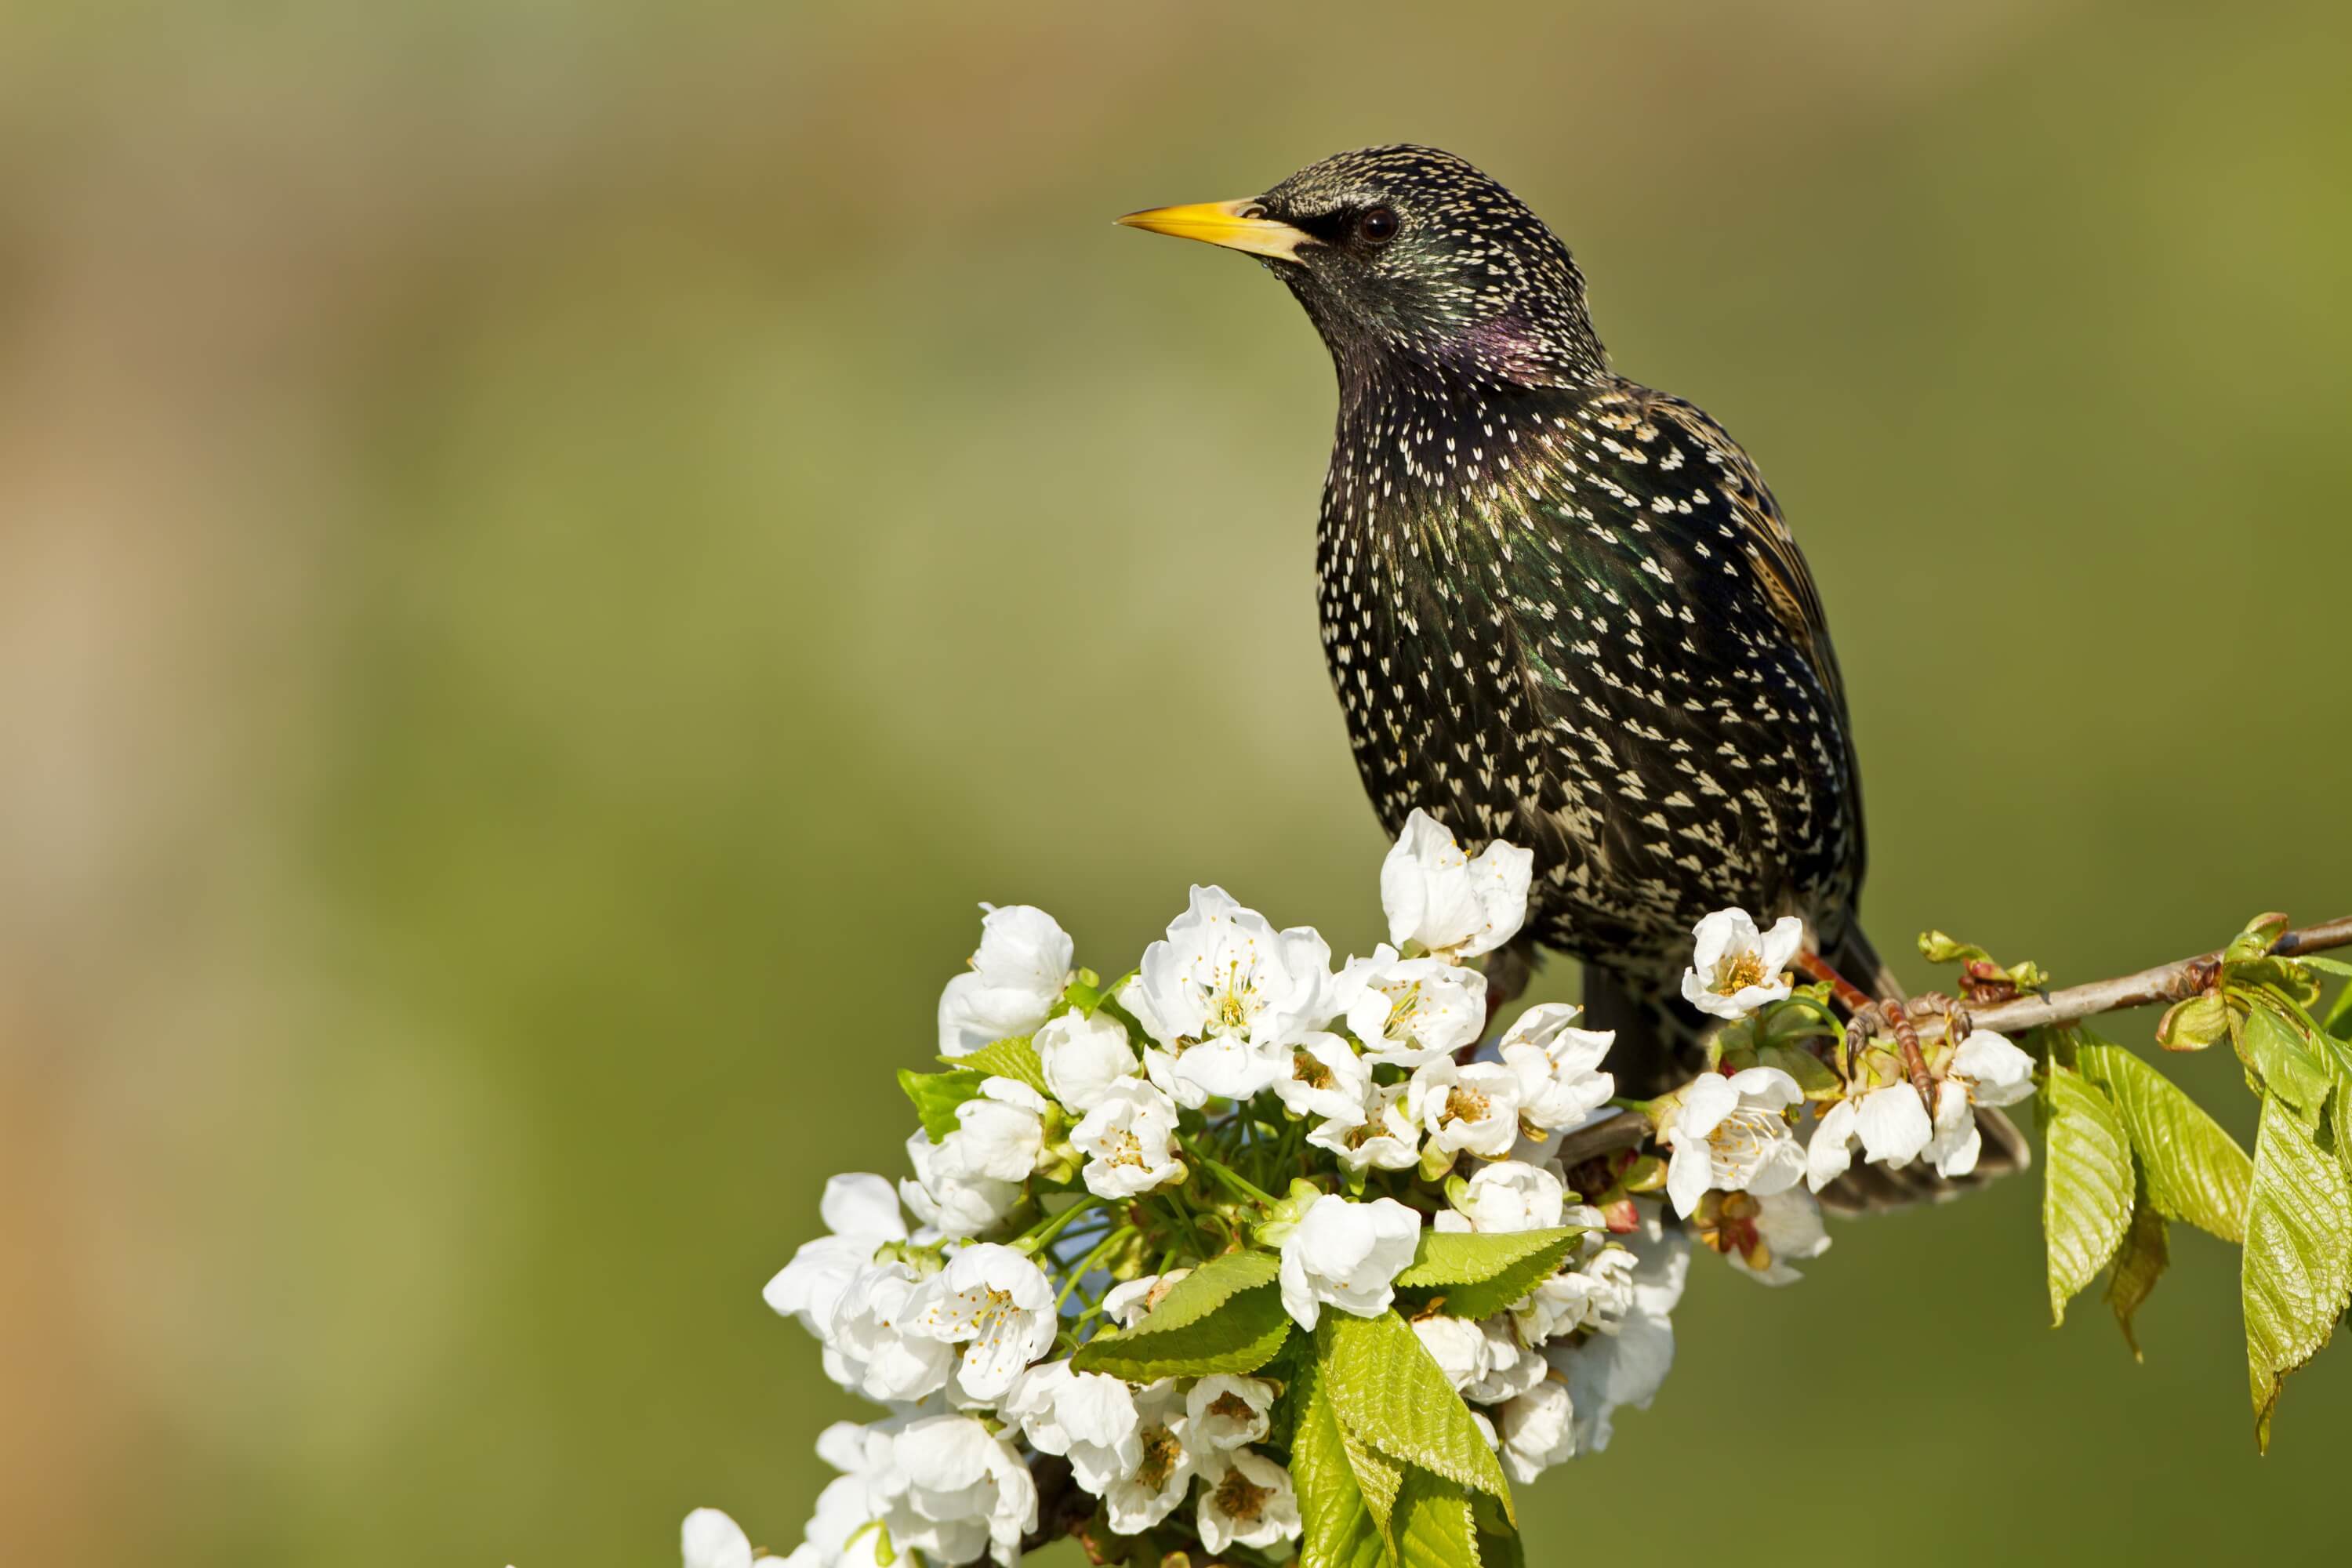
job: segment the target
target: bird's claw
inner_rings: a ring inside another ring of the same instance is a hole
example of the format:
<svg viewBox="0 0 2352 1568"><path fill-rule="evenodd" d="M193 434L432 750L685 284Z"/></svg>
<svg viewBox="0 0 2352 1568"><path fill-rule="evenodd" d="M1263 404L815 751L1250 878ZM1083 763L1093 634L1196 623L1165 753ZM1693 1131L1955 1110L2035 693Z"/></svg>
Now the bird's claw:
<svg viewBox="0 0 2352 1568"><path fill-rule="evenodd" d="M1948 1044L1956 1046L1964 1041L1973 1031L1972 1018L1964 1004L1950 994L1939 992L1928 992L1911 999L1906 1008L1914 1020L1940 1018L1944 1026L1944 1037Z"/></svg>
<svg viewBox="0 0 2352 1568"><path fill-rule="evenodd" d="M1884 1033L1893 1037L1906 1077L1932 1119L1936 1104L1935 1086L1917 1035L1916 1019L1943 1015L1948 1030L1956 1026L1961 1031L1951 1038L1966 1037L1966 1015L1949 996L1930 994L1905 1002L1874 1001L1853 1013L1847 1025L1844 1042L1848 1060L1853 1061L1873 1038Z"/></svg>

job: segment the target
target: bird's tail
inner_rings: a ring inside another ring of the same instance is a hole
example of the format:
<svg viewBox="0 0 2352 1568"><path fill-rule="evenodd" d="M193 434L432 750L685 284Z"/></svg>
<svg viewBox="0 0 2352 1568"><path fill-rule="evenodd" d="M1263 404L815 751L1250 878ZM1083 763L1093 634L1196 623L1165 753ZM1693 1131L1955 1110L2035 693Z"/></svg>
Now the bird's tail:
<svg viewBox="0 0 2352 1568"><path fill-rule="evenodd" d="M1717 1024L1652 978L1625 975L1588 963L1584 971L1585 1026L1617 1031L1609 1061L1622 1094L1647 1099L1668 1091L1686 1081L1704 1066L1706 1038ZM1840 1214L1862 1214L1947 1199L2031 1165L2031 1147L2013 1123L1998 1109L1980 1108L1975 1112L1983 1145L1976 1168L1969 1176L1947 1181L1920 1161L1900 1170L1860 1163L1818 1194L1826 1208ZM1851 930L1828 960L1838 973L1880 998L1900 1002L1905 993L1858 926Z"/></svg>

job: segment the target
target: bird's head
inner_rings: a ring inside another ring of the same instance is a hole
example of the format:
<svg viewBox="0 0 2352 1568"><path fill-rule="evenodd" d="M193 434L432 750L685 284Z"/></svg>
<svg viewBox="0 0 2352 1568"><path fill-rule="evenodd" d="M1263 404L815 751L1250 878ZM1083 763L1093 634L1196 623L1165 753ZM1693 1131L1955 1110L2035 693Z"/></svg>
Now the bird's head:
<svg viewBox="0 0 2352 1568"><path fill-rule="evenodd" d="M1401 359L1454 367L1483 378L1538 385L1587 381L1605 373L1605 358L1587 316L1582 279L1564 244L1509 190L1457 156L1423 145L1395 144L1340 153L1302 169L1255 197L1135 212L1118 222L1255 254L1293 290L1316 323L1345 377Z"/></svg>

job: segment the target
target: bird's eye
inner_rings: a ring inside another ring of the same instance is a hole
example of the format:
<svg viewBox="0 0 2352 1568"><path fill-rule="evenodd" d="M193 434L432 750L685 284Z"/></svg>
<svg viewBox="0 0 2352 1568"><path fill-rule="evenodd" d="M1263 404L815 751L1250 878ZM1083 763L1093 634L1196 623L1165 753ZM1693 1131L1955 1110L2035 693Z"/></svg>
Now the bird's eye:
<svg viewBox="0 0 2352 1568"><path fill-rule="evenodd" d="M1376 206L1367 210L1359 218L1357 226L1360 234L1368 242L1378 245L1386 243L1394 237L1400 230L1401 221L1394 210L1386 206Z"/></svg>

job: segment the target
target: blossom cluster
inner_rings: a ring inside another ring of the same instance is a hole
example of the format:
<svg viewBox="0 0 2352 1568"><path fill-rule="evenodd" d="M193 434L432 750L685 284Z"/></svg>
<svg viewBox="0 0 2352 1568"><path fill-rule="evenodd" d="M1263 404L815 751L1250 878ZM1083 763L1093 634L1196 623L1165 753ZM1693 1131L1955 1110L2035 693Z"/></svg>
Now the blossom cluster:
<svg viewBox="0 0 2352 1568"><path fill-rule="evenodd" d="M1611 1440L1615 1412L1647 1405L1673 1363L1673 1322L1695 1239L1769 1284L1829 1245L1811 1194L1847 1167L1857 1141L1870 1161L1964 1172L1976 1155L1970 1107L2016 1098L2023 1053L1981 1033L1939 1058L1933 1110L1883 1050L1798 1077L1781 1064L1811 1018L1786 973L1804 933L1792 918L1764 931L1738 910L1700 922L1683 995L1726 1024L1708 1070L1661 1101L1624 1102L1603 1065L1612 1036L1577 1027L1572 1005L1530 1005L1497 1031L1483 957L1512 941L1526 920L1531 856L1499 841L1471 857L1434 819L1415 812L1381 868L1389 941L1340 962L1314 928L1280 929L1218 888L1203 886L1130 973L1110 984L1077 965L1071 936L1036 908L990 909L974 957L939 999L940 1073L900 1075L923 1123L907 1142L908 1175L836 1175L820 1205L827 1234L802 1247L763 1294L818 1341L827 1375L884 1413L827 1429L817 1451L836 1471L787 1560L798 1568L885 1568L910 1551L928 1563L1004 1564L1052 1532L1136 1538L1229 1562L1285 1563L1319 1502L1293 1479L1302 1380L1330 1342L1327 1320L1395 1320L1402 1346L1444 1378L1496 1470L1518 1483ZM754 1560L747 1534L707 1508L685 1522L688 1568L741 1568ZM1245 1297L1264 1308L1205 1361L1151 1350L1244 1318ZM1634 1118L1633 1138L1579 1138Z"/></svg>

